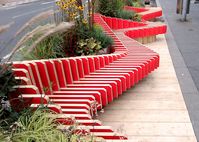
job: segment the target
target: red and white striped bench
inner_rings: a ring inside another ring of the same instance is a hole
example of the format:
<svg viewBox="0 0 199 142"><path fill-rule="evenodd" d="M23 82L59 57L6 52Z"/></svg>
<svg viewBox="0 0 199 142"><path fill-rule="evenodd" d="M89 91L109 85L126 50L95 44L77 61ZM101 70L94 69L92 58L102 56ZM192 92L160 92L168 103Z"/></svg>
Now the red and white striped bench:
<svg viewBox="0 0 199 142"><path fill-rule="evenodd" d="M158 68L160 59L158 54L143 45L132 39L133 38L143 37L153 35L162 34L166 32L166 26L164 25L151 27L149 23L138 23L120 19L103 16L99 14L95 14L94 21L102 27L105 33L113 38L114 42L113 49L111 54L88 56L54 59L30 61L14 62L13 66L13 70L17 79L22 80L22 84L20 86L16 86L17 90L22 93L22 97L25 101L27 106L37 108L40 103L42 103L57 113L57 120L63 124L63 130L74 123L71 117L75 118L75 122L80 124L77 129L83 129L88 130L95 136L103 137L104 139L119 140L128 139L126 137L114 132L111 127L103 126L99 120L93 120L92 117L97 114L97 110L100 110L117 98L125 91L126 91L148 75L148 74ZM18 97L16 93L14 96Z"/></svg>

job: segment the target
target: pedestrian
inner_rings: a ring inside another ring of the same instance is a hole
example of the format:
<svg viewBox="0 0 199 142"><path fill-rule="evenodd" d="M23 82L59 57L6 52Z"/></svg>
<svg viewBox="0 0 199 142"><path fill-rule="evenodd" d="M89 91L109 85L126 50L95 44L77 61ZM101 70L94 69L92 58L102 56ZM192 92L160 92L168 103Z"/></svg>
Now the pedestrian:
<svg viewBox="0 0 199 142"><path fill-rule="evenodd" d="M195 0L194 4L199 4L199 0Z"/></svg>

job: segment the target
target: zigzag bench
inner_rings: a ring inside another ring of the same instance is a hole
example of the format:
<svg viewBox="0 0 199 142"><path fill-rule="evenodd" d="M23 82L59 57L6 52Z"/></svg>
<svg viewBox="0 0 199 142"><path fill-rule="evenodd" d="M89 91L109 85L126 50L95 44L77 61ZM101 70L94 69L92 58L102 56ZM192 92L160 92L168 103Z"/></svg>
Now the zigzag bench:
<svg viewBox="0 0 199 142"><path fill-rule="evenodd" d="M140 36L144 37L151 34L145 34L150 33L154 35L161 34L166 32L166 25L154 26L153 30L148 23L137 23L115 18L106 17L99 14L95 14L95 23L99 24L103 28L105 33L114 39L113 53L109 54L90 56L85 56L69 58L51 59L46 60L30 61L14 62L13 68L16 78L22 80L22 84L15 87L22 93L21 97L25 100L26 105L36 109L41 102L51 109L58 113L58 121L64 124L64 128L66 128L70 125L75 122L79 123L77 129L89 130L94 136L101 137L108 140L124 140L128 138L115 132L108 126L103 126L99 120L92 119L93 115L97 115L97 111L100 110L115 99L119 97L122 93L136 84L159 66L159 55L150 49L131 39ZM133 29L135 26L140 28L135 30ZM120 29L113 32L113 29ZM16 92L15 97L19 97ZM75 118L74 121L71 117ZM123 24L120 24L121 20Z"/></svg>
<svg viewBox="0 0 199 142"><path fill-rule="evenodd" d="M147 21L155 19L157 17L163 16L162 15L162 9L159 7L142 8L131 7L129 6L125 6L124 9L126 10L133 11L137 13L141 16L142 21Z"/></svg>

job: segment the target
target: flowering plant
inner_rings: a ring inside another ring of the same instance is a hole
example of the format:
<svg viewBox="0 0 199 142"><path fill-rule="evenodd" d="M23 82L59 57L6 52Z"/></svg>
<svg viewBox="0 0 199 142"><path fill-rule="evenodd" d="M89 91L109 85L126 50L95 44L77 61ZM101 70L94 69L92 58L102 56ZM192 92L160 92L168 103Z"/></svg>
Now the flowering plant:
<svg viewBox="0 0 199 142"><path fill-rule="evenodd" d="M73 21L79 16L83 17L82 16L82 13L84 9L84 8L81 3L80 1L74 0L60 0L56 2L56 3L62 11L63 11L67 14L67 18L69 21Z"/></svg>

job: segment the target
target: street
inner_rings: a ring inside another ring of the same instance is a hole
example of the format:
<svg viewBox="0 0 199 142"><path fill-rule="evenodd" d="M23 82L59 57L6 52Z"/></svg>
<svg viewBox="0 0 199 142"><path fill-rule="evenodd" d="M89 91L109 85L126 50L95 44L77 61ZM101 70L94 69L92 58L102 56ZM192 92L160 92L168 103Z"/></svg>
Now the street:
<svg viewBox="0 0 199 142"><path fill-rule="evenodd" d="M0 34L0 57L1 59L7 57L8 57L9 53L12 51L15 46L18 39L17 40L14 36L21 27L25 24L33 17L42 12L47 11L56 7L55 2L55 0L42 0L38 1L35 1L18 5L8 6L0 6L0 30L2 26L2 28L4 28Z"/></svg>

